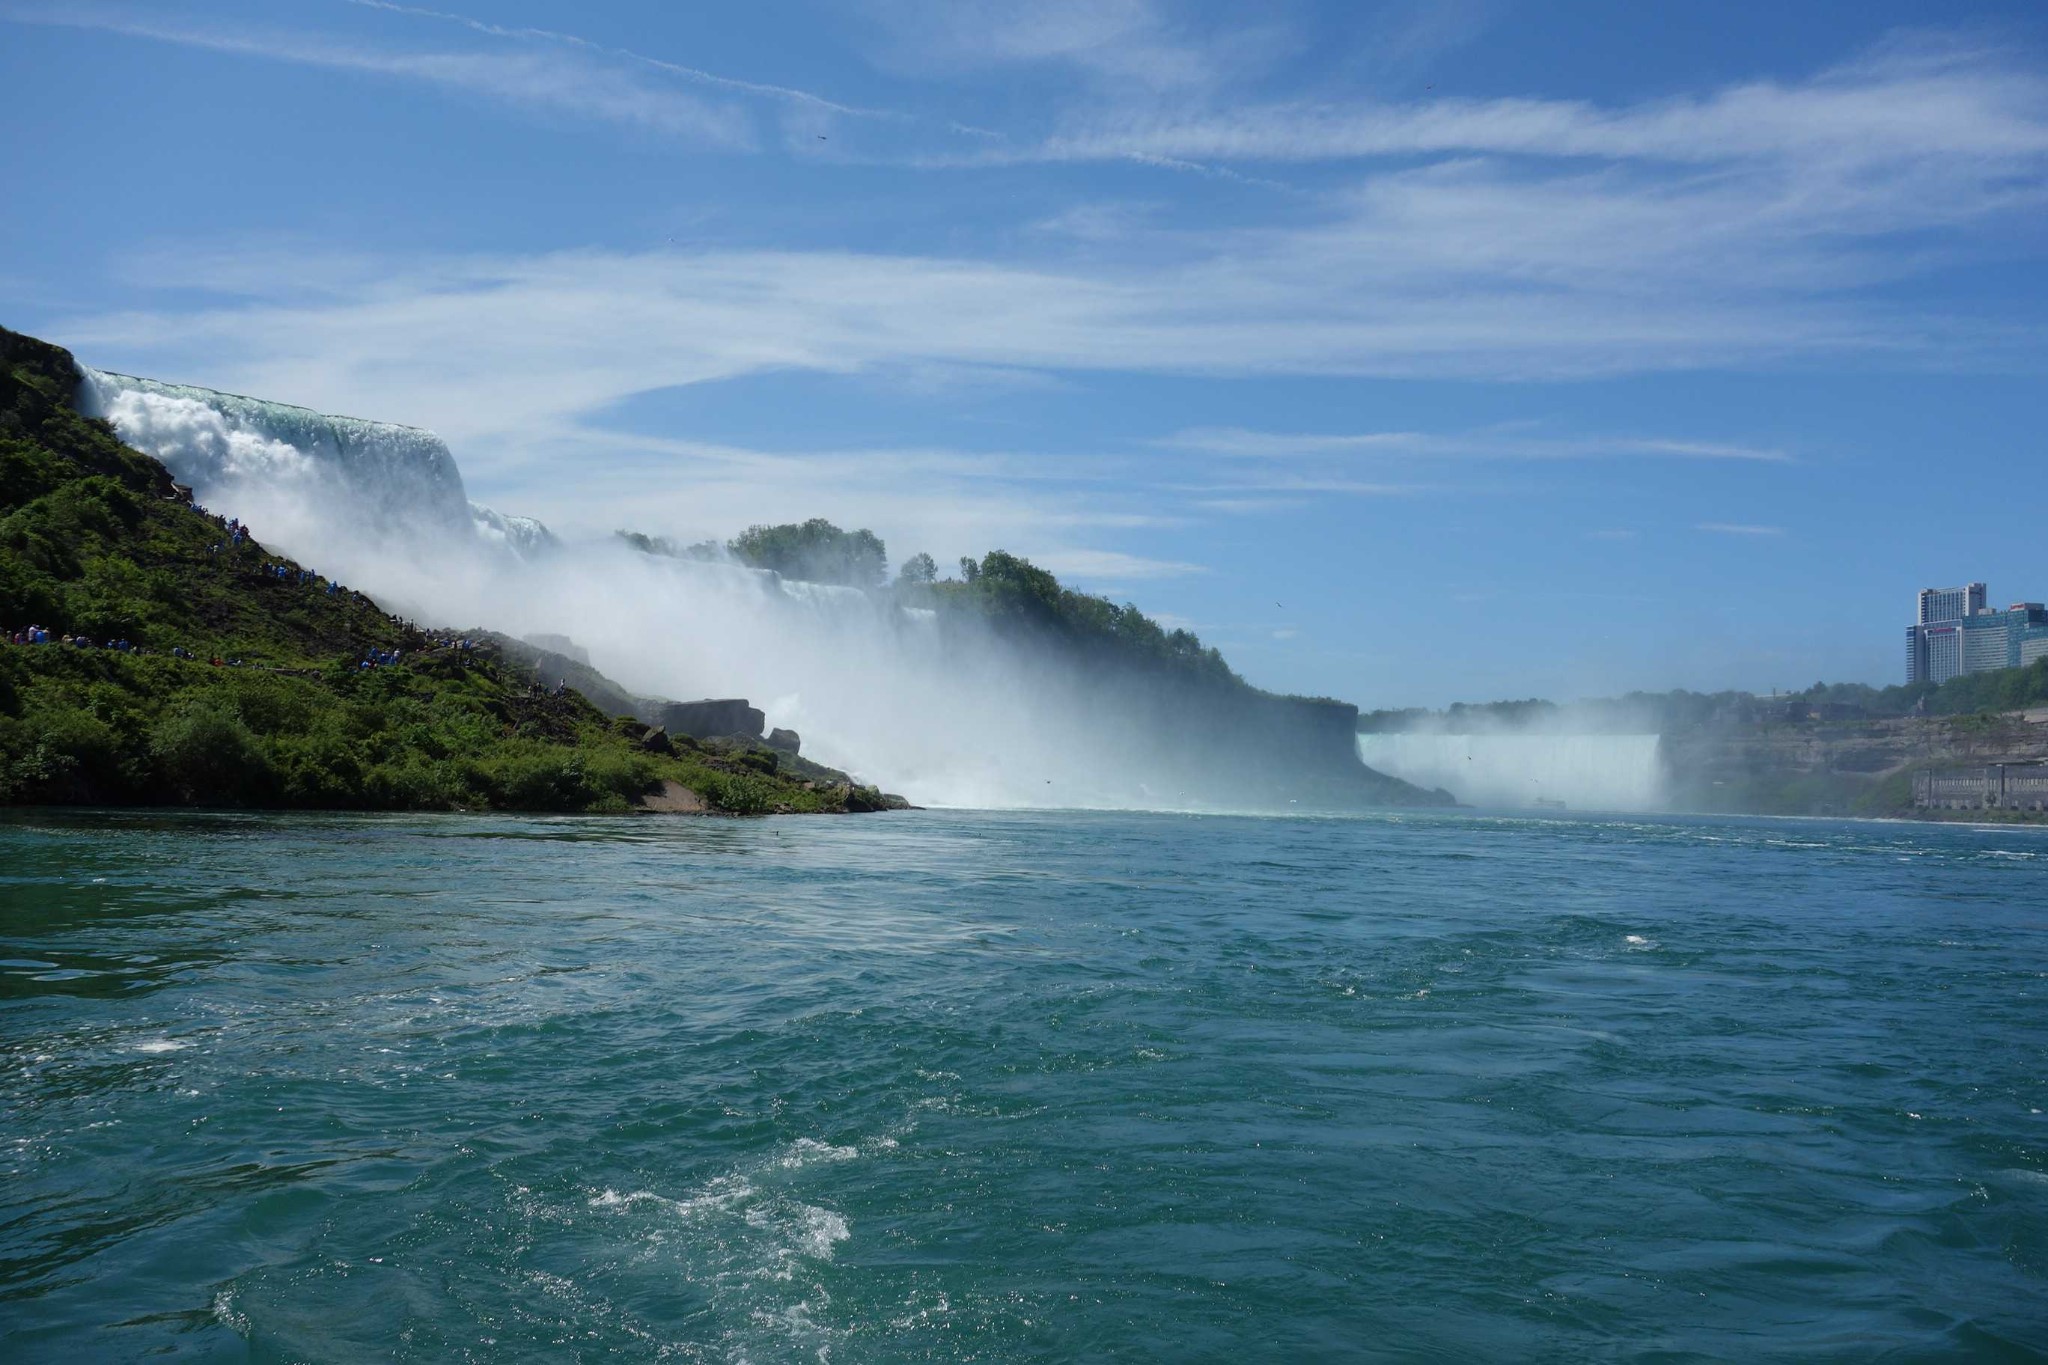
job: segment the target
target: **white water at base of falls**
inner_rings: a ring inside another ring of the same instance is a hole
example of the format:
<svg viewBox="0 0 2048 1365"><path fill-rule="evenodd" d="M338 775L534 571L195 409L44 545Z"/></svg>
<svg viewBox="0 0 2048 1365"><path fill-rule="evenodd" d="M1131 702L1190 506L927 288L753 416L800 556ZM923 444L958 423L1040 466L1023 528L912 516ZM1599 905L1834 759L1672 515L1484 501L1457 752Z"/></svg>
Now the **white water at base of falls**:
<svg viewBox="0 0 2048 1365"><path fill-rule="evenodd" d="M1359 758L1370 767L1427 788L1442 788L1469 805L1530 809L1551 802L1583 810L1644 811L1662 809L1666 789L1657 735L1492 734L1364 733L1358 737Z"/></svg>

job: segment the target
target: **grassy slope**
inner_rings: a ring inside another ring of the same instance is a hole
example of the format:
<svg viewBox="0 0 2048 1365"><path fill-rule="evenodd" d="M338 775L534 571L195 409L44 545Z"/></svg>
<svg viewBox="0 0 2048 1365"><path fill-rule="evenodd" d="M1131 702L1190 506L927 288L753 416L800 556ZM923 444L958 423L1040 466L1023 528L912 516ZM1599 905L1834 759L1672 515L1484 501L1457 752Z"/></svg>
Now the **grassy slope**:
<svg viewBox="0 0 2048 1365"><path fill-rule="evenodd" d="M167 470L73 408L77 371L68 353L0 328L0 627L128 639L146 653L0 646L0 803L175 803L382 809L477 807L557 811L622 810L665 780L682 783L727 812L879 809L881 796L819 772L786 773L767 749L682 742L669 754L642 749L639 725L608 718L578 695L529 697L525 673L487 650L465 655L427 649L427 639L358 596L264 576L260 566L283 558L254 544L211 553L226 537L214 520L178 500ZM405 650L406 666L362 672L354 666L368 648ZM169 657L172 647L244 662L236 669Z"/></svg>

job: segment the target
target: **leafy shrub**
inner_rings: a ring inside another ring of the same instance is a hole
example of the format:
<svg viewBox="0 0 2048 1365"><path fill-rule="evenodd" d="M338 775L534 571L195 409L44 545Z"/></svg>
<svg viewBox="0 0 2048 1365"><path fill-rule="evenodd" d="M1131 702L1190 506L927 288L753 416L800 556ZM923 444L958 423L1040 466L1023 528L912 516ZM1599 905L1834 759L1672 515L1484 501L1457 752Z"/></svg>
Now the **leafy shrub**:
<svg viewBox="0 0 2048 1365"><path fill-rule="evenodd" d="M753 815L769 813L777 803L777 789L773 784L754 774L708 771L695 783L702 794L714 807L736 814Z"/></svg>
<svg viewBox="0 0 2048 1365"><path fill-rule="evenodd" d="M237 805L261 800L275 789L276 773L260 742L232 707L214 699L192 699L172 710L157 726L149 745L162 779L189 802Z"/></svg>

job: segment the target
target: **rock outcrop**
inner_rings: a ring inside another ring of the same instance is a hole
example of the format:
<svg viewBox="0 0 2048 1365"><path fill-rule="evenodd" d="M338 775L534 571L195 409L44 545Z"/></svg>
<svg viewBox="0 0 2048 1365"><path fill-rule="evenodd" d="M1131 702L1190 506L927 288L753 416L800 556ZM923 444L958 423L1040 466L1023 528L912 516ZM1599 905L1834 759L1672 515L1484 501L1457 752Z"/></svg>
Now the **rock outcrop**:
<svg viewBox="0 0 2048 1365"><path fill-rule="evenodd" d="M708 699L689 702L667 702L649 703L637 714L672 733L701 739L727 737L761 738L765 732L765 713L744 699Z"/></svg>
<svg viewBox="0 0 2048 1365"><path fill-rule="evenodd" d="M2048 761L2048 710L1995 714L1850 720L1793 719L1777 713L1746 724L1709 726L1666 734L1661 751L1671 775L1675 807L1695 811L1836 815L1902 815L1912 813L1912 776L1951 768Z"/></svg>

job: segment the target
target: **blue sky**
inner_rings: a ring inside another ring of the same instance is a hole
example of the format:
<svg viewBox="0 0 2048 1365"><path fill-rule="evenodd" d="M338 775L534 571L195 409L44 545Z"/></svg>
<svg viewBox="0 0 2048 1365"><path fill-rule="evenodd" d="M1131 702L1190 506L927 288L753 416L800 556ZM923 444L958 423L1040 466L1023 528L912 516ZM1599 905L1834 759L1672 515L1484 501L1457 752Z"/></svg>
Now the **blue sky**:
<svg viewBox="0 0 2048 1365"><path fill-rule="evenodd" d="M66 343L92 364L434 428L450 440L475 498L577 532L627 526L694 539L809 514L875 528L898 556L1012 549L1217 642L1254 682L1382 706L1658 687L1799 687L1820 678L1897 681L1913 590L1981 577L1999 601L2048 598L2048 539L2040 511L2048 411L2048 18L2036 4L1546 2L1486 0L1179 5L1167 0L864 0L828 5L156 3L1 2L0 322Z"/></svg>

